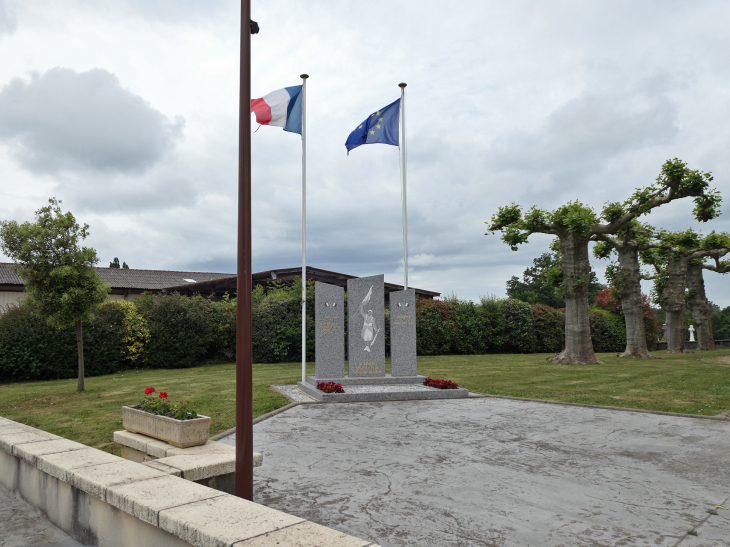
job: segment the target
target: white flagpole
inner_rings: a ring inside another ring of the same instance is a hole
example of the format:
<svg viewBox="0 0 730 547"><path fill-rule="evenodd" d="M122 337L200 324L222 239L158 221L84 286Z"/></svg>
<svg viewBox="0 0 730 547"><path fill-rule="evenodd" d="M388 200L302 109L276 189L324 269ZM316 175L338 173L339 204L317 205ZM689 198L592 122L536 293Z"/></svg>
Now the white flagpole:
<svg viewBox="0 0 730 547"><path fill-rule="evenodd" d="M402 213L403 235L404 263L404 290L408 289L408 250L407 235L408 231L407 226L407 208L406 175L407 171L406 138L405 111L405 91L406 83L399 83L401 90L400 117L400 131L401 135L400 144L400 152L402 156L401 165L402 193Z"/></svg>
<svg viewBox="0 0 730 547"><path fill-rule="evenodd" d="M303 81L302 88L302 274L301 278L302 284L302 382L306 382L306 276L306 86L307 74L302 74L301 77Z"/></svg>

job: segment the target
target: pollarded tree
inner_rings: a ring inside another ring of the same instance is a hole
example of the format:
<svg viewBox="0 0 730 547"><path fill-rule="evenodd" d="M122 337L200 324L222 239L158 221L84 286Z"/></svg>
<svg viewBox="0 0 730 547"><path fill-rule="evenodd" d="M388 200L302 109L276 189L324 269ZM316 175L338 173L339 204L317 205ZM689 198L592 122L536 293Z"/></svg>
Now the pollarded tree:
<svg viewBox="0 0 730 547"><path fill-rule="evenodd" d="M730 271L730 260L719 260L723 255L717 254L713 256L716 264L707 264L702 260L692 260L689 264L687 276L687 286L688 290L686 302L695 323L697 334L697 349L711 351L716 349L714 339L711 315L713 310L711 304L706 296L703 274L704 270L712 271L723 274Z"/></svg>
<svg viewBox="0 0 730 547"><path fill-rule="evenodd" d="M597 363L591 340L588 310L589 306L587 290L591 272L588 245L592 238L599 234L617 234L621 228L636 218L648 213L655 208L675 200L687 197L695 197L696 218L712 218L717 215L718 192L709 189L710 174L687 169L686 164L678 159L666 161L655 183L645 188L637 190L625 203L609 203L603 209L600 215L578 201L571 202L551 212L534 207L524 213L519 205L501 207L493 217L489 226L490 233L502 232L501 239L515 251L520 244L526 243L532 233L544 233L558 236L561 254L562 290L566 305L565 349L552 360L557 363Z"/></svg>
<svg viewBox="0 0 730 547"><path fill-rule="evenodd" d="M638 253L655 247L659 244L653 239L654 228L647 224L641 223L634 219L622 227L615 235L597 234L593 237L598 241L593 250L594 255L598 258L608 258L615 252L618 256L618 264L612 264L607 268L606 275L620 301L625 320L627 341L625 351L618 357L639 358L652 358L647 345L642 303L641 282L643 278Z"/></svg>
<svg viewBox="0 0 730 547"><path fill-rule="evenodd" d="M708 236L704 237L690 229L682 232L671 232L663 231L657 234L657 238L664 243L663 247L642 252L641 257L644 262L653 266L657 273L654 286L654 298L666 313L666 324L667 348L670 353L682 353L685 348L683 316L685 305L691 306L697 304L693 316L696 322L699 316L699 326L703 331L702 336L704 340L712 336L709 304L705 308L700 303L707 300L704 294L704 281L699 285L697 278L690 280L691 273L697 265L701 268L707 258L714 259L722 272L725 264L719 259L730 252L730 235L723 233L718 234L713 231ZM689 284L691 291L701 291L696 295L686 292Z"/></svg>
<svg viewBox="0 0 730 547"><path fill-rule="evenodd" d="M19 224L15 221L0 221L0 249L17 262L16 269L25 284L25 290L28 294L28 301L56 328L65 328L75 324L78 350L78 391L84 391L84 367L82 322L89 319L94 308L105 300L110 288L109 284L100 278L93 267L98 261L95 250L78 244L88 236L88 225L80 226L70 212L64 214L60 207L61 202L52 197L49 205L36 211L36 222Z"/></svg>

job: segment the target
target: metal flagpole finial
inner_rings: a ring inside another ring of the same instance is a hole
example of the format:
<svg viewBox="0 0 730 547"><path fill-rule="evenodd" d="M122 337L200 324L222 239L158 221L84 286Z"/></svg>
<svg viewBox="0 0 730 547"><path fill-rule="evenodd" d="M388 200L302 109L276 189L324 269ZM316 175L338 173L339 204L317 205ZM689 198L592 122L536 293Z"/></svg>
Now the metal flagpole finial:
<svg viewBox="0 0 730 547"><path fill-rule="evenodd" d="M405 83L399 83L398 86L402 88L404 88L408 85Z"/></svg>
<svg viewBox="0 0 730 547"><path fill-rule="evenodd" d="M302 74L301 73L300 78L305 79L306 79L310 76L307 74Z"/></svg>

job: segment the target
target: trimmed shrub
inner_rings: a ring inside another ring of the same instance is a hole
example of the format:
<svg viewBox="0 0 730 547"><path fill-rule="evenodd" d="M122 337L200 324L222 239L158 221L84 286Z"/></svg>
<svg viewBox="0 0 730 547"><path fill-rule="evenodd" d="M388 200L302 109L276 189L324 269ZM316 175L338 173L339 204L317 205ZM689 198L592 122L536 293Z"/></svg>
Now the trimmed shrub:
<svg viewBox="0 0 730 547"><path fill-rule="evenodd" d="M212 330L211 341L211 346L208 351L209 355L213 357L217 357L229 360L235 360L236 356L236 329L237 307L235 298L229 298L227 294L222 301L210 301Z"/></svg>
<svg viewBox="0 0 730 547"><path fill-rule="evenodd" d="M143 355L144 348L150 337L150 333L145 318L138 312L134 302L118 300L102 303L95 312L92 321L83 325L84 347L85 375L90 376L109 374L134 367Z"/></svg>
<svg viewBox="0 0 730 547"><path fill-rule="evenodd" d="M565 344L564 327L564 311L541 304L532 305L532 312L534 317L535 325L536 342L535 351L539 353L559 353L563 349Z"/></svg>
<svg viewBox="0 0 730 547"><path fill-rule="evenodd" d="M503 334L505 338L505 342L502 348L502 352L507 353L531 353L535 352L537 341L535 333L535 323L530 304L514 299L506 299L499 302L500 309L504 317L503 330Z"/></svg>
<svg viewBox="0 0 730 547"><path fill-rule="evenodd" d="M626 339L625 324L623 316L598 308L591 308L589 312L590 327L594 351L598 353L621 352L626 348Z"/></svg>
<svg viewBox="0 0 730 547"><path fill-rule="evenodd" d="M484 325L484 315L482 312L481 307L469 301L455 301L455 310L456 330L454 337L453 353L460 354L483 354L486 350L483 333Z"/></svg>
<svg viewBox="0 0 730 547"><path fill-rule="evenodd" d="M301 283L297 279L291 288L285 285L275 286L262 296L252 311L253 358L255 362L266 363L288 361L296 361L301 359ZM313 360L315 351L314 290L314 283L308 283L306 296L307 304L306 334L307 338L307 360Z"/></svg>
<svg viewBox="0 0 730 547"><path fill-rule="evenodd" d="M146 295L137 301L137 308L148 322L150 337L143 353L144 365L150 368L179 368L192 367L198 364L206 357L213 342L213 327L210 301L199 296L185 297L178 294L161 296Z"/></svg>
<svg viewBox="0 0 730 547"><path fill-rule="evenodd" d="M417 355L441 355L451 353L456 342L458 325L456 308L457 304L453 301L442 301L423 299L417 299L416 306L417 350Z"/></svg>
<svg viewBox="0 0 730 547"><path fill-rule="evenodd" d="M6 312L0 319L0 382L61 379L75 377L78 372L75 331L73 327L61 330L60 331L49 325L45 319L35 313L29 305L23 303L19 306L9 306Z"/></svg>
<svg viewBox="0 0 730 547"><path fill-rule="evenodd" d="M481 334L481 343L486 353L497 353L501 352L507 341L504 326L505 318L500 303L502 301L492 297L482 297L481 300L480 312L482 317Z"/></svg>

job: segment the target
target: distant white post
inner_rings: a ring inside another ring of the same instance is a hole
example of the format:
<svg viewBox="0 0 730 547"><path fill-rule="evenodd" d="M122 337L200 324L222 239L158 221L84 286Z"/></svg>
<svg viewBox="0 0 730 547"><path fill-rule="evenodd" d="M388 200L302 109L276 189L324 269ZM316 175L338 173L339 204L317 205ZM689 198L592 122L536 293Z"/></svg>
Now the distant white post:
<svg viewBox="0 0 730 547"><path fill-rule="evenodd" d="M404 290L408 289L408 267L407 218L407 187L406 183L407 165L406 142L405 105L405 91L406 83L400 83L401 92L400 113L400 134L399 145L401 156L402 203L403 244L404 254Z"/></svg>
<svg viewBox="0 0 730 547"><path fill-rule="evenodd" d="M302 74L301 77L303 81L302 88L302 274L301 276L302 288L302 382L306 382L306 275L306 86L307 74Z"/></svg>

